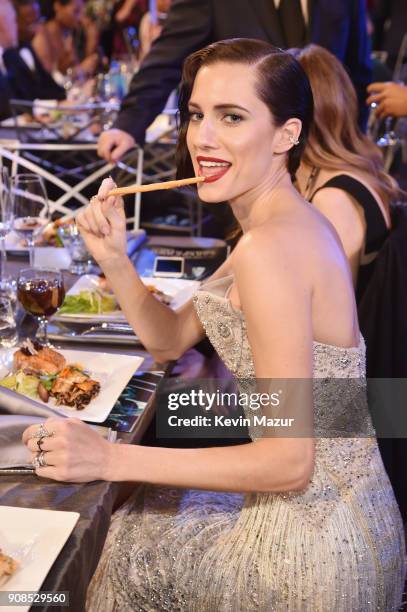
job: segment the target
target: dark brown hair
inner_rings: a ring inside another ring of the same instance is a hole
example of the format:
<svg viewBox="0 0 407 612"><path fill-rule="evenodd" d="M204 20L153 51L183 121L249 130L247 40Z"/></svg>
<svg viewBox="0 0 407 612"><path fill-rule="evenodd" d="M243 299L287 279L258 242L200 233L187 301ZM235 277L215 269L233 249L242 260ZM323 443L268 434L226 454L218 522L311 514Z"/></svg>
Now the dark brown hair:
<svg viewBox="0 0 407 612"><path fill-rule="evenodd" d="M315 105L314 120L310 128L307 146L302 159L309 165L330 170L354 171L362 174L382 199L385 205L389 204L398 194L397 184L384 170L382 155L376 145L359 130L357 121L358 113L358 104L355 89L345 69L336 57L325 49L317 45L310 45L302 49L291 50L301 64L308 76L314 96Z"/></svg>
<svg viewBox="0 0 407 612"><path fill-rule="evenodd" d="M214 43L188 56L184 63L179 103L179 115L180 125L177 152L177 177L183 178L193 175L192 163L186 144L186 137L189 121L188 105L198 70L203 66L220 62L245 64L253 66L257 74L256 90L259 98L269 108L274 125L281 126L290 118L296 118L302 121L302 127L299 144L290 149L287 156L287 168L293 180L300 163L313 113L313 101L311 88L307 76L299 63L293 56L259 40L238 38Z"/></svg>

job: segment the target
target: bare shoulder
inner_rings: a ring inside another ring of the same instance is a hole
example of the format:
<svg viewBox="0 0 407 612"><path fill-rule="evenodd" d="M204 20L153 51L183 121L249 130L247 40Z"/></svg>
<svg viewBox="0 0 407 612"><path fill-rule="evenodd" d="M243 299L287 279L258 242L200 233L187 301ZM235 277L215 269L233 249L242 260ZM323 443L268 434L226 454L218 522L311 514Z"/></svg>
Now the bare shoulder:
<svg viewBox="0 0 407 612"><path fill-rule="evenodd" d="M234 251L233 263L234 267L242 265L257 265L263 267L283 269L286 273L291 268L298 274L299 268L309 269L310 261L323 256L323 252L335 247L338 242L331 224L317 211L308 205L291 214L283 215L274 221L251 230L242 237Z"/></svg>

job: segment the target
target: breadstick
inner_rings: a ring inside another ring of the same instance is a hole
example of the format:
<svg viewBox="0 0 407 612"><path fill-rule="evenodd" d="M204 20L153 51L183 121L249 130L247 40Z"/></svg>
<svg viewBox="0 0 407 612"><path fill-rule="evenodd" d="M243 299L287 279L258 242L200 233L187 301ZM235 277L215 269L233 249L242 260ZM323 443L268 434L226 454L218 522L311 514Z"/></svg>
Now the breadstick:
<svg viewBox="0 0 407 612"><path fill-rule="evenodd" d="M137 184L119 188L115 188L109 191L108 196L120 196L142 192L146 192L158 190L171 189L188 185L200 183L205 181L205 177L199 176L201 177L195 177L184 179L163 182L141 185L137 185Z"/></svg>

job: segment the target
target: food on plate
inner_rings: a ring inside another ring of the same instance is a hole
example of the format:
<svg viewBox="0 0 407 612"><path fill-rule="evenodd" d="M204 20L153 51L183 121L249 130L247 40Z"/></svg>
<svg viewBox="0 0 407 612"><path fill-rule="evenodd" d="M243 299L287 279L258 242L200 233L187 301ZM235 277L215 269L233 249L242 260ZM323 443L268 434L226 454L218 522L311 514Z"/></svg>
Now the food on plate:
<svg viewBox="0 0 407 612"><path fill-rule="evenodd" d="M18 567L18 563L11 557L3 553L0 548L0 587L12 576Z"/></svg>
<svg viewBox="0 0 407 612"><path fill-rule="evenodd" d="M14 229L20 236L24 236L24 234L31 234L35 230L39 232L35 239L35 246L44 246L63 247L64 245L60 235L58 233L59 228L64 227L68 227L76 222L73 218L62 218L52 222L48 222L44 217L44 219L37 217L33 218L29 217L23 217L15 220L14 225ZM23 237L19 243L19 247L27 247L27 240Z"/></svg>
<svg viewBox="0 0 407 612"><path fill-rule="evenodd" d="M0 386L5 387L34 399L39 399L47 403L51 397L55 400L56 405L62 405L72 407L78 410L83 410L100 391L100 383L92 379L89 373L79 364L66 364L66 360L59 352L28 339L13 356L13 371L0 381Z"/></svg>
<svg viewBox="0 0 407 612"><path fill-rule="evenodd" d="M64 367L66 360L60 353L46 346L41 345L38 341L27 339L21 346L19 350L14 353L13 358L13 370L16 371L20 370L27 374L54 374L58 372Z"/></svg>
<svg viewBox="0 0 407 612"><path fill-rule="evenodd" d="M153 285L145 284L146 287L153 296L161 302L166 305L170 305L172 301L172 296L171 296L160 290L156 287Z"/></svg>
<svg viewBox="0 0 407 612"><path fill-rule="evenodd" d="M56 399L56 404L74 407L78 410L83 409L93 398L97 396L100 390L100 384L96 381L91 379L87 373L79 366L73 365L69 365L64 368L55 379L50 390L50 395Z"/></svg>
<svg viewBox="0 0 407 612"><path fill-rule="evenodd" d="M71 218L60 218L55 221L48 224L47 225L42 233L42 242L49 246L64 247L63 242L58 232L59 228L68 227L75 223L75 219Z"/></svg>
<svg viewBox="0 0 407 612"><path fill-rule="evenodd" d="M101 314L115 311L119 309L118 304L113 294L105 293L98 290L84 290L76 294L66 295L65 299L59 311L59 315L64 314L78 314L82 313Z"/></svg>

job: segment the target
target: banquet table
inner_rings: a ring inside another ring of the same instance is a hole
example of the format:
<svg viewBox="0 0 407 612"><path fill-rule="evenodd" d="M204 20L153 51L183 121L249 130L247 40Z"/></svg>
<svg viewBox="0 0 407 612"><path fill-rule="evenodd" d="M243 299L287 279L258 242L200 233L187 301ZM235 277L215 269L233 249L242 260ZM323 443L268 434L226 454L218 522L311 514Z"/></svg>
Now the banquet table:
<svg viewBox="0 0 407 612"><path fill-rule="evenodd" d="M104 482L94 482L86 484L61 483L38 478L35 474L0 473L0 505L80 512L80 517L72 533L47 576L42 586L42 591L69 591L70 599L69 609L78 612L83 611L87 587L99 559L107 532L112 512L129 494L133 485ZM157 368L151 356L139 346L131 347L119 347L95 345L88 344L87 349L114 353L118 352L144 357L143 370L163 369L162 364ZM131 434L119 434L123 442L135 443L140 441L154 410L154 402L149 402ZM34 331L34 322L27 316L21 325L20 337L24 337ZM14 277L17 273L19 268L28 263L20 259L9 262L8 267ZM78 278L65 272L65 283L68 288ZM58 345L59 348L73 348L68 346ZM49 610L46 605L40 609ZM60 609L53 605L52 610ZM2 411L0 404L0 416Z"/></svg>

